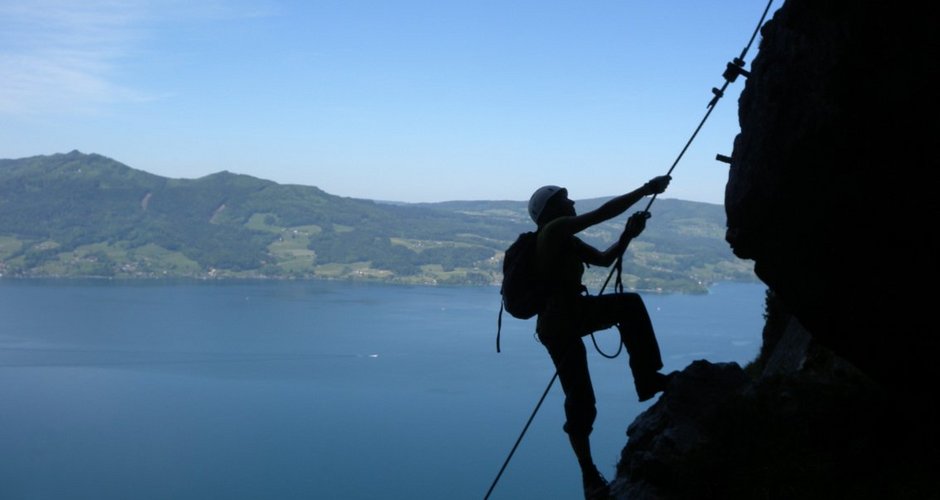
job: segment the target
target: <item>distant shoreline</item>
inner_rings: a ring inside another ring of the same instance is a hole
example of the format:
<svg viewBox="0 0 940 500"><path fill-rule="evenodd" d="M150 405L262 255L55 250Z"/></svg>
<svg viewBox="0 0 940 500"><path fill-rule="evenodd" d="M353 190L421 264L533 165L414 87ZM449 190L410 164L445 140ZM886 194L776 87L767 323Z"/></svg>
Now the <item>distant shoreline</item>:
<svg viewBox="0 0 940 500"><path fill-rule="evenodd" d="M64 284L80 284L81 282L100 283L162 285L193 284L242 284L288 282L294 283L317 282L343 283L367 286L372 285L414 287L465 288L492 288L498 291L499 283L480 284L476 283L413 283L391 280L350 279L326 277L238 277L231 276L215 277L123 277L89 276L14 276L0 275L0 284L33 282L42 283L60 282ZM702 284L702 289L693 290L676 288L635 289L625 288L627 292L655 295L704 295L709 293L711 288L723 283L746 284L761 284L761 280L733 280L729 279ZM613 289L609 284L604 293L612 293ZM589 290L590 293L596 295L596 291Z"/></svg>

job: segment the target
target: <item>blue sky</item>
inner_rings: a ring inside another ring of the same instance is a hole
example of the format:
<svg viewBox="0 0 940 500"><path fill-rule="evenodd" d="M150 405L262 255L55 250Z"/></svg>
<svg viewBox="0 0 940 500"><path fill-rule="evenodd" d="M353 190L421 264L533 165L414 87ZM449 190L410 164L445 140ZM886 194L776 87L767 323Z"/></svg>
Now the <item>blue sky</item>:
<svg viewBox="0 0 940 500"><path fill-rule="evenodd" d="M0 0L0 159L79 150L108 156L138 169L173 178L197 178L223 169L284 183L312 185L341 196L413 202L467 199L525 199L541 184L565 185L575 199L620 194L666 171L705 112L711 87L721 85L723 66L743 49L767 3L763 0L591 1L376 1ZM735 82L678 168L666 197L722 204L727 165L714 161L715 153L730 154L737 130L737 99L745 82Z"/></svg>

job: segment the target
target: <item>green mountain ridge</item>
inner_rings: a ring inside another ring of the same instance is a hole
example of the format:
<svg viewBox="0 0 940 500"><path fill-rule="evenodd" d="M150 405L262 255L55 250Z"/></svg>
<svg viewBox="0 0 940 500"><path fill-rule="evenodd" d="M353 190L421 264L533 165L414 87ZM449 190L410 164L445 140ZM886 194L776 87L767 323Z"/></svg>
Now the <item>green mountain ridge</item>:
<svg viewBox="0 0 940 500"><path fill-rule="evenodd" d="M0 277L212 278L301 278L368 280L414 284L497 284L501 278L502 252L520 232L533 229L523 201L459 201L435 203L385 203L332 195L312 186L288 185L224 171L196 179L171 179L140 171L99 154L72 153L0 160ZM701 292L711 283L722 280L754 280L751 263L735 258L724 241L724 212L722 206L660 198L654 207L654 216L643 235L631 245L624 263L624 283L628 288L669 291ZM583 234L585 240L600 246L608 245L620 232L623 221L601 225ZM604 199L577 201L581 211L599 205ZM607 270L591 270L595 284L606 277Z"/></svg>

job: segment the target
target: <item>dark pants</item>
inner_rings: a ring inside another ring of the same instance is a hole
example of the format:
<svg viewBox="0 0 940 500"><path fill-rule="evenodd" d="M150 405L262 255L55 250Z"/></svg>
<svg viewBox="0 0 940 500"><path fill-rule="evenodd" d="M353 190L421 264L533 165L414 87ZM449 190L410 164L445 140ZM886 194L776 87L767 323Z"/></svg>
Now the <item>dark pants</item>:
<svg viewBox="0 0 940 500"><path fill-rule="evenodd" d="M663 367L659 349L648 313L641 297L634 293L616 293L597 296L569 296L550 299L547 308L539 315L537 329L540 340L547 349L557 370L565 396L566 422L563 429L572 436L585 437L591 433L596 414L596 402L587 362L586 351L582 337L594 332L617 326L623 343L629 356L629 365L637 384Z"/></svg>

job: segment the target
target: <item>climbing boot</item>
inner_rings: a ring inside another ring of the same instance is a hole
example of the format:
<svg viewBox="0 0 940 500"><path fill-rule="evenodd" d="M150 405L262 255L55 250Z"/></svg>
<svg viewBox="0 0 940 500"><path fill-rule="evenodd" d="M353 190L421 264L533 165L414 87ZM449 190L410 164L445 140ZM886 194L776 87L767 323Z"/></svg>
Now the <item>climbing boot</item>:
<svg viewBox="0 0 940 500"><path fill-rule="evenodd" d="M610 496L610 489L607 481L595 467L591 470L583 472L582 475L585 500L608 500Z"/></svg>
<svg viewBox="0 0 940 500"><path fill-rule="evenodd" d="M635 376L634 381L637 394L640 402L644 402L654 397L657 393L662 392L666 389L671 378L671 374L667 375L658 372L654 372L650 374L639 376Z"/></svg>

